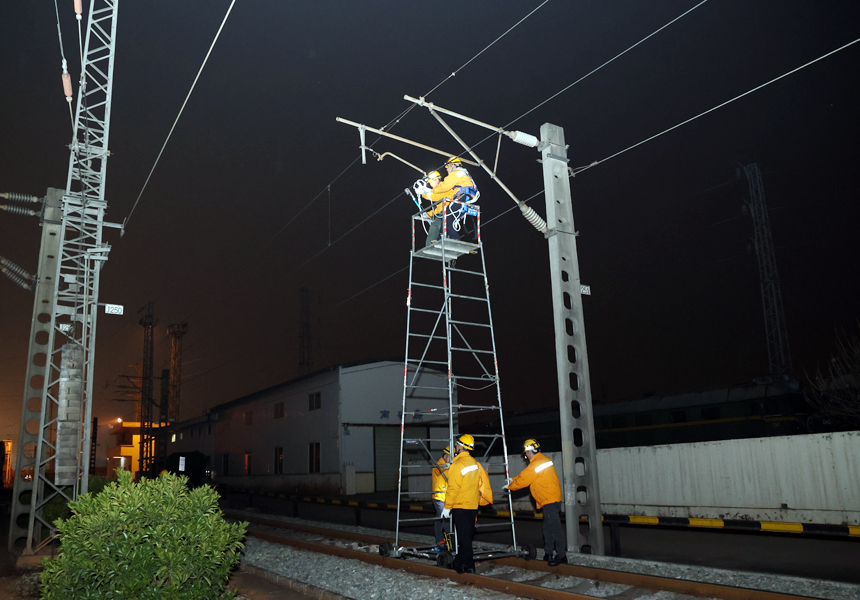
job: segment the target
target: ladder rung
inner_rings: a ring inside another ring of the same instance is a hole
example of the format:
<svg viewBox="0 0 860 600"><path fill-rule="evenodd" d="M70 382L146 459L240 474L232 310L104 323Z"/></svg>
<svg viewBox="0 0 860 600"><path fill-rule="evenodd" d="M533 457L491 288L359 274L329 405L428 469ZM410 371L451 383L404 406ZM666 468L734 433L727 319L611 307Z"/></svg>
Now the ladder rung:
<svg viewBox="0 0 860 600"><path fill-rule="evenodd" d="M449 297L454 298L467 299L485 302L489 301L486 297L482 297L465 295L453 294L449 294Z"/></svg>
<svg viewBox="0 0 860 600"><path fill-rule="evenodd" d="M467 274L471 274L484 276L484 272L482 271L475 271L463 269L453 268L449 268L450 271Z"/></svg>
<svg viewBox="0 0 860 600"><path fill-rule="evenodd" d="M427 284L413 281L410 285L417 287L421 287L435 289L444 289L444 287L442 286L435 285L431 284Z"/></svg>
<svg viewBox="0 0 860 600"><path fill-rule="evenodd" d="M445 361L437 361L417 359L407 359L406 363L414 363L419 365L422 364L427 364L446 365L449 364Z"/></svg>
<svg viewBox="0 0 860 600"><path fill-rule="evenodd" d="M460 376L454 375L455 379L459 381L459 380L482 381L488 383L498 383L499 379L495 378L491 379L487 379L486 377L470 376Z"/></svg>
<svg viewBox="0 0 860 600"><path fill-rule="evenodd" d="M461 405L455 405L459 408L481 409L484 410L497 410L501 409L497 406L475 405L465 405L459 404Z"/></svg>
<svg viewBox="0 0 860 600"><path fill-rule="evenodd" d="M442 390L446 390L449 388L446 386L425 386L406 384L407 389L413 389Z"/></svg>
<svg viewBox="0 0 860 600"><path fill-rule="evenodd" d="M447 336L442 336L423 334L411 333L407 334L412 337L417 337L431 339L438 339L447 340Z"/></svg>
<svg viewBox="0 0 860 600"><path fill-rule="evenodd" d="M494 354L494 350L480 350L468 348L454 347L452 345L451 350L454 351L461 351L474 353L481 354Z"/></svg>

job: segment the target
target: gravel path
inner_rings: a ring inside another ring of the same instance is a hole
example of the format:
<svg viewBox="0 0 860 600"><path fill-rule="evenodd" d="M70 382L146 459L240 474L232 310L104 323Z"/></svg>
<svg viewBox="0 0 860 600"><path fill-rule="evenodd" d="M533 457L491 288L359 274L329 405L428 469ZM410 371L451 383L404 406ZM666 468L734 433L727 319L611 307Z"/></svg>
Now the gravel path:
<svg viewBox="0 0 860 600"><path fill-rule="evenodd" d="M245 563L358 600L376 599L435 600L442 597L452 600L486 599L513 600L515 596L478 589L452 582L385 568L356 560L340 558L269 543L255 538L247 537L243 558ZM860 586L820 580L724 570L656 562L583 555L568 556L572 564L682 579L774 591L831 600L860 600ZM540 578L539 585L600 597L608 597L623 592L628 587L550 574L531 573L523 578ZM246 511L228 511L227 516L233 518L260 516L268 519L378 536L391 537L393 532L366 528L317 522ZM506 575L506 567L487 562L478 564L478 574ZM669 592L658 592L650 595L638 596L642 600L678 600L692 597ZM402 535L403 540L432 544L432 538L416 535Z"/></svg>

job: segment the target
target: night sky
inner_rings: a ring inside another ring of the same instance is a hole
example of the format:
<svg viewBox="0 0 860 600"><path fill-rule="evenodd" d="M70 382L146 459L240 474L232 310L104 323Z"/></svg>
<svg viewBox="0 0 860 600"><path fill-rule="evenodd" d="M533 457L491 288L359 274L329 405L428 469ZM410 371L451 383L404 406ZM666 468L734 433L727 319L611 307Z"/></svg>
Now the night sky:
<svg viewBox="0 0 860 600"><path fill-rule="evenodd" d="M134 416L134 405L112 401L143 356L139 309L152 300L156 306L156 370L169 365L168 324L187 320L180 418L190 418L219 403L299 376L300 288L310 288L314 370L353 360L403 356L412 202L401 194L418 173L393 159L357 164L359 132L334 120L338 116L379 128L410 107L402 95L424 95L542 3L537 0L444 2L239 0L123 236L106 229L112 252L102 273L100 301L125 305L124 317L99 315L94 414L103 420ZM751 217L743 211L748 185L735 179L737 166L757 162L764 176L795 374L800 379L833 352L836 330L856 329L860 302L857 182L860 130L859 43L701 118L577 175L571 180L582 278L594 295L583 298L594 402L608 402L746 383L769 373ZM563 126L573 168L599 161L860 37L860 4L854 0L770 0L747 2L712 0L523 118L523 114L695 5L695 0L630 0L607 2L551 0L427 97L438 105L498 126L538 135L545 121ZM108 221L122 222L133 206L230 2L148 0L120 2L107 183ZM471 169L482 192L483 229L505 406L511 411L557 404L547 241L522 218L511 201L484 173ZM60 79L60 54L52 2L16 2L4 7L0 32L0 190L44 196L47 187L65 187L71 127ZM33 295L0 277L0 436L17 440ZM522 200L543 190L539 152L503 140L498 175ZM37 220L0 212L0 255L35 272L41 232ZM415 108L391 132L453 153L460 148L424 108ZM70 2L62 1L61 24L73 82L79 74L76 24ZM440 167L441 157L384 138L373 148L393 152L427 170ZM470 145L486 138L489 131L448 119ZM475 148L492 165L495 137ZM529 203L544 215L542 194Z"/></svg>

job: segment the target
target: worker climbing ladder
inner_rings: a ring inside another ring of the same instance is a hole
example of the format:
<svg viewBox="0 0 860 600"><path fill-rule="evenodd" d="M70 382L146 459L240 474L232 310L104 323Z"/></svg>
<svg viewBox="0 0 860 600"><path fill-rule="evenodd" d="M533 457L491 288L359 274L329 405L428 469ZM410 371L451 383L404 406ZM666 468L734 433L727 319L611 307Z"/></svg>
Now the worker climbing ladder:
<svg viewBox="0 0 860 600"><path fill-rule="evenodd" d="M417 517L400 509L407 496L430 501L434 490L418 491L409 489L410 475L425 475L428 481L444 446L455 449L455 441L460 433L460 415L484 412L483 422L496 422L499 426L498 433L473 434L477 445L472 454L497 482L509 477L508 453L505 440L498 367L483 246L480 235L480 208L474 204L455 203L444 209L442 238L425 248L422 228L426 231L429 217L422 211L413 216L407 308L407 329L401 421L400 465L398 479L397 523L394 543L381 545L382 556L434 558L440 566L450 566L455 548L444 550L434 546L401 546L401 535L408 529L432 524L436 517ZM512 556L535 558L535 548L517 545L511 500L508 494L505 518L487 518L480 512L475 534L491 531L503 539L509 534L509 547L502 551L475 546L475 560ZM458 217L453 224L446 218L448 211L454 211ZM450 239L454 234L448 227L457 227L462 239ZM427 401L446 396L447 402L433 404ZM447 381L447 387L440 386L440 381Z"/></svg>

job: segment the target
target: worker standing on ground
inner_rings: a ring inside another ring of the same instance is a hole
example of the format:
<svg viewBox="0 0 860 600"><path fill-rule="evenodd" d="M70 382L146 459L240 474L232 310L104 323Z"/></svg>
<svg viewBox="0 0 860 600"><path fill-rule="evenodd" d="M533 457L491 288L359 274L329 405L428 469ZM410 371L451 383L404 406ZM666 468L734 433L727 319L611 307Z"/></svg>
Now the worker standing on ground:
<svg viewBox="0 0 860 600"><path fill-rule="evenodd" d="M445 544L443 532L448 533L450 532L449 520L441 518L444 506L448 484L447 477L445 473L451 462L450 451L450 447L446 446L441 457L433 468L432 473L432 499L436 514L435 531L436 551L442 550L441 546Z"/></svg>
<svg viewBox="0 0 860 600"><path fill-rule="evenodd" d="M536 502L537 509L543 509L543 529L545 544L545 559L551 567L567 563L565 533L560 520L562 495L558 476L551 460L540 452L540 444L534 439L529 439L524 442L523 452L530 464L516 477L508 480L504 488L513 491L528 487Z"/></svg>
<svg viewBox="0 0 860 600"><path fill-rule="evenodd" d="M443 215L447 214L447 223L445 235L450 239L460 239L459 232L454 228L455 217L454 212L448 208L452 200L456 200L466 189L477 190L474 182L466 169L462 167L461 159L452 155L447 161L445 167L448 174L445 179L440 181L439 172L433 171L428 176L428 184L433 190L423 197L433 203L437 203L432 210L433 220L429 228L427 239L425 246L429 246L441 238L443 227Z"/></svg>
<svg viewBox="0 0 860 600"><path fill-rule="evenodd" d="M450 516L456 529L458 549L451 567L459 573L475 573L472 543L480 497L479 487L480 483L480 468L470 453L474 448L474 437L468 434L463 434L456 441L457 453L450 466L448 473L448 485L442 517L446 519Z"/></svg>

